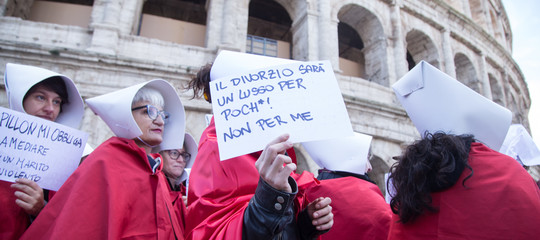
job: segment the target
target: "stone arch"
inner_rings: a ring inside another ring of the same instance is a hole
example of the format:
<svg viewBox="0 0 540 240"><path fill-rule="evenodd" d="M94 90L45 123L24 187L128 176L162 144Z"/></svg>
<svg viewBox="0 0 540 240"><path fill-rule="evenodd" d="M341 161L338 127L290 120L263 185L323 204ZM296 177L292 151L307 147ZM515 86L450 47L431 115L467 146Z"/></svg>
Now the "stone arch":
<svg viewBox="0 0 540 240"><path fill-rule="evenodd" d="M498 79L494 77L490 72L488 75L492 96L492 100L498 104L502 106L506 106L504 94L504 89L500 83L499 83Z"/></svg>
<svg viewBox="0 0 540 240"><path fill-rule="evenodd" d="M362 51L364 45L362 40L354 28L343 22L338 22L338 28L339 44L338 48L340 60L340 69L343 75L358 77L362 78L366 78L365 69L365 62L364 55Z"/></svg>
<svg viewBox="0 0 540 240"><path fill-rule="evenodd" d="M477 74L474 66L467 56L462 53L457 53L454 58L456 77L459 81L480 94L480 82L477 76Z"/></svg>
<svg viewBox="0 0 540 240"><path fill-rule="evenodd" d="M423 32L415 29L406 34L407 51L415 64L423 60L440 69L439 55L438 51L434 43L431 38ZM409 71L413 66L409 63Z"/></svg>
<svg viewBox="0 0 540 240"><path fill-rule="evenodd" d="M276 2L281 5L288 14L293 20L293 23L298 18L302 16L307 13L307 12L310 7L307 3L306 1L300 1L280 0L273 0Z"/></svg>
<svg viewBox="0 0 540 240"><path fill-rule="evenodd" d="M288 11L278 2L271 0L251 0L249 4L249 15L246 48L246 52L257 54L285 58L291 58L291 54L292 32L291 33L292 20Z"/></svg>
<svg viewBox="0 0 540 240"><path fill-rule="evenodd" d="M369 174L368 172L369 177L374 181L384 195L386 190L385 174L389 172L390 168L390 166L388 166L386 162L379 157L375 155L374 154L370 160L373 169Z"/></svg>
<svg viewBox="0 0 540 240"><path fill-rule="evenodd" d="M290 46L290 57L279 56L283 58L288 58L300 60L309 60L308 48L309 50L309 43L306 37L307 33L309 30L308 12L314 9L313 5L317 5L313 3L306 1L275 0L273 0L277 3L285 10L292 21L291 25L289 27L291 37L289 42ZM282 47L283 50L287 47Z"/></svg>
<svg viewBox="0 0 540 240"><path fill-rule="evenodd" d="M11 14L16 17L33 21L76 26L87 28L90 22L94 0L63 0L65 1L52 0L48 1L32 1L32 5L18 5L19 9L15 9Z"/></svg>
<svg viewBox="0 0 540 240"><path fill-rule="evenodd" d="M386 62L386 39L381 21L379 19L376 15L369 10L357 4L348 4L341 7L337 15L338 20L342 23L346 24L356 31L363 43L363 47L358 54L362 55L365 62L363 67L365 79L387 87L389 83ZM338 36L341 43L342 36ZM347 56L348 58L352 58L351 56ZM341 52L339 57L342 57ZM362 59L359 57L355 59ZM357 65L362 68L360 64Z"/></svg>
<svg viewBox="0 0 540 240"><path fill-rule="evenodd" d="M142 8L136 35L189 45L200 46L204 46L205 44L207 15L206 10L206 0L177 0L173 1L169 0L146 0Z"/></svg>
<svg viewBox="0 0 540 240"><path fill-rule="evenodd" d="M416 63L411 53L407 50L406 53L406 58L408 65L408 69L410 70L416 66L417 62Z"/></svg>

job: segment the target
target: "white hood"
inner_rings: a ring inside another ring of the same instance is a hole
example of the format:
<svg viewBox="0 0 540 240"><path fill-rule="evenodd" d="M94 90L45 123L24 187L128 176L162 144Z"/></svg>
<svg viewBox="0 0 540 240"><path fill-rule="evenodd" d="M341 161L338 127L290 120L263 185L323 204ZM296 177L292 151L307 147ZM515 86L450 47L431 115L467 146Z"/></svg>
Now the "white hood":
<svg viewBox="0 0 540 240"><path fill-rule="evenodd" d="M63 75L42 68L31 66L9 63L7 62L4 76L4 80L10 109L26 113L23 107L23 99L27 92L36 84L51 77L58 77L62 78L66 86L68 97L68 103L63 104L62 109L55 122L74 128L79 128L84 112L84 103L73 81L69 78Z"/></svg>
<svg viewBox="0 0 540 240"><path fill-rule="evenodd" d="M140 89L145 86L151 87L159 91L163 96L165 103L164 110L170 113L169 122L164 126L163 140L161 144L153 148L152 152L156 152L166 146L169 148L182 148L184 140L185 124L185 113L182 103L173 86L166 81L161 79L157 79L142 83L99 96L87 99L86 102L93 112L102 118L110 128L116 136L129 139L133 139L142 135L141 131L132 115L131 106L133 98Z"/></svg>
<svg viewBox="0 0 540 240"><path fill-rule="evenodd" d="M338 138L318 141L304 142L302 144L313 160L321 167L329 170L349 172L362 175L366 173L366 169L372 137L372 136L367 135L355 132L353 136L344 138Z"/></svg>
<svg viewBox="0 0 540 240"><path fill-rule="evenodd" d="M392 86L398 99L404 107L422 137L426 131L432 133L440 131L451 134L472 134L478 140L494 150L499 150L504 140L512 119L512 112L488 99L424 61L421 62L394 84Z"/></svg>

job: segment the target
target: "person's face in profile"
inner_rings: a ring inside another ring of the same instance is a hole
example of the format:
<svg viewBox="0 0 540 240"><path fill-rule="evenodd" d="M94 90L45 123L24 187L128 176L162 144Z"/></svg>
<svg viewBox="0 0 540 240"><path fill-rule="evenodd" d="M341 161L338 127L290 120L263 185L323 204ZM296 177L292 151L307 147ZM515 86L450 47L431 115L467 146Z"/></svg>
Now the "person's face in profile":
<svg viewBox="0 0 540 240"><path fill-rule="evenodd" d="M191 155L183 149L175 149L171 150L162 151L161 154L164 161L163 170L167 175L175 179L180 178L183 172L185 167L190 160Z"/></svg>
<svg viewBox="0 0 540 240"><path fill-rule="evenodd" d="M31 115L52 121L56 120L60 112L62 103L62 99L58 94L53 91L49 90L45 87L39 86L32 92L27 95L23 101L23 107L26 113Z"/></svg>
<svg viewBox="0 0 540 240"><path fill-rule="evenodd" d="M146 143L152 146L159 145L163 140L163 132L165 123L163 118L161 114L159 114L163 109L158 106L152 106L148 101L141 101L143 102L138 102L133 105L134 110L132 112L135 121L142 132L142 135L138 137ZM156 109L148 109L147 105ZM153 119L149 116L155 115L155 119ZM155 111L158 111L157 116ZM135 139L137 141L139 140Z"/></svg>

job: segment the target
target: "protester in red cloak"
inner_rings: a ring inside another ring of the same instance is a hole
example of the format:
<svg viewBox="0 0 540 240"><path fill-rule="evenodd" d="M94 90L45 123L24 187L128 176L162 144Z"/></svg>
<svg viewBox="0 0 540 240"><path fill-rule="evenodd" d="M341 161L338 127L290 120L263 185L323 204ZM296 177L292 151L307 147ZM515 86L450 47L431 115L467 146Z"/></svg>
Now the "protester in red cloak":
<svg viewBox="0 0 540 240"><path fill-rule="evenodd" d="M306 194L307 202L321 196L327 196L332 199L332 210L335 221L331 231L320 236L322 240L329 239L343 240L347 239L368 240L383 240L387 239L392 214L389 206L386 202L379 188L375 184L360 178L353 176L353 174L344 174L350 176L324 180L320 180L320 184L307 190Z"/></svg>
<svg viewBox="0 0 540 240"><path fill-rule="evenodd" d="M191 172L188 193L188 213L186 225L187 239L272 239L280 237L284 239L295 239L303 237L314 237L329 229L333 223L329 198L318 198L308 204L303 197L304 190L310 186L315 185L316 181L311 173L305 172L301 175L295 174L296 161L292 145L288 140L288 135L283 135L269 143L263 151L240 156L224 161L220 161L213 117L210 123L201 136L198 154ZM205 99L210 102L210 95L209 86L211 65L207 65L190 81L190 86L194 91L194 96L199 96L200 92L204 93Z"/></svg>
<svg viewBox="0 0 540 240"><path fill-rule="evenodd" d="M184 225L187 212L186 208L187 204L186 189L186 179L188 178L188 174L185 168L191 168L197 155L197 144L194 138L190 134L186 133L184 139L184 143L182 148L174 148L170 149L166 146L159 149L163 162L163 172L167 179L169 187L172 203L176 213L180 220L182 231L186 227Z"/></svg>
<svg viewBox="0 0 540 240"><path fill-rule="evenodd" d="M72 80L57 73L41 68L30 66L8 63L6 67L4 80L11 109L72 127L78 127L83 114L83 102ZM13 239L19 239L35 217L37 216L54 193L54 191L44 190L35 182L28 179L20 178L14 183L0 180L0 239L6 240Z"/></svg>
<svg viewBox="0 0 540 240"><path fill-rule="evenodd" d="M159 158L153 159L150 154L153 148L178 133L165 135L164 128L173 132L179 131L175 125L181 125L180 129L184 128L184 108L168 115L172 105L177 108L182 106L173 86L162 80L155 80L87 100L88 105L108 124L118 137L112 137L96 148L69 178L23 236L21 239L183 239L183 233L172 205L166 179L163 173ZM182 138L174 140L181 144L183 140L183 133ZM164 125L168 119L171 124Z"/></svg>
<svg viewBox="0 0 540 240"><path fill-rule="evenodd" d="M372 137L366 134L356 133L349 137L306 142L301 143L313 161L321 167L317 178L320 180L320 184L306 190L306 197L308 201L325 195L332 199L332 210L335 221L331 230L327 233L321 235L321 239L330 239L343 240L347 239L386 240L388 236L388 232L392 213L380 190L367 174L373 169L369 161L371 157L370 150Z"/></svg>
<svg viewBox="0 0 540 240"><path fill-rule="evenodd" d="M242 239L244 229L245 211L258 188L258 185L267 184L260 177L254 162L264 153L259 152L245 155L224 161L220 161L215 132L215 126L213 120L203 133L200 143L198 155L191 172L188 199L189 206L186 225L187 239ZM272 210L278 215L285 217L289 214L293 214L311 225L306 210L302 216L298 212L309 205L301 195L304 190L316 184L312 174L305 171L302 175L292 173L293 182L292 186L300 196L295 197L294 194L284 194L283 191L274 190L275 197L268 199L260 199L271 206L280 205ZM268 235L281 234L272 231L281 231L289 226L269 225L265 231ZM311 226L305 226L308 234L315 235L315 229ZM294 205L294 213L286 211L287 207ZM312 201L314 205L322 200L319 198ZM318 212L320 217L325 215ZM322 206L316 208L324 210ZM287 152L292 155L292 150ZM296 233L301 230L295 229Z"/></svg>
<svg viewBox="0 0 540 240"><path fill-rule="evenodd" d="M472 136L459 136L437 133L427 136L408 147L392 169L391 178L396 191L390 204L394 213L388 240L389 239L534 239L540 236L538 225L540 221L540 192L532 178L519 163L510 157L499 153L478 142L473 142Z"/></svg>

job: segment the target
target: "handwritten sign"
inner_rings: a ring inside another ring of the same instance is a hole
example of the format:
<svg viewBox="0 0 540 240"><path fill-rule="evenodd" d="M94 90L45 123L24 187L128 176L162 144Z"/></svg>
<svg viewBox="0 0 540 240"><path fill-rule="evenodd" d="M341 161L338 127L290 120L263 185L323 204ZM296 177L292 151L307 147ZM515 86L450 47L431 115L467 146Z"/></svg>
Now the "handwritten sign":
<svg viewBox="0 0 540 240"><path fill-rule="evenodd" d="M81 131L60 124L23 113L0 107L0 180L13 182L18 178L26 178L37 182L40 187L56 191L65 181L77 167L80 161L87 139L88 135Z"/></svg>
<svg viewBox="0 0 540 240"><path fill-rule="evenodd" d="M213 110L220 156L222 160L261 150L272 140L283 133L289 133L291 142L299 142L319 140L330 138L352 136L353 134L347 111L332 68L328 60L317 62L298 62L255 70L214 80L210 84Z"/></svg>

